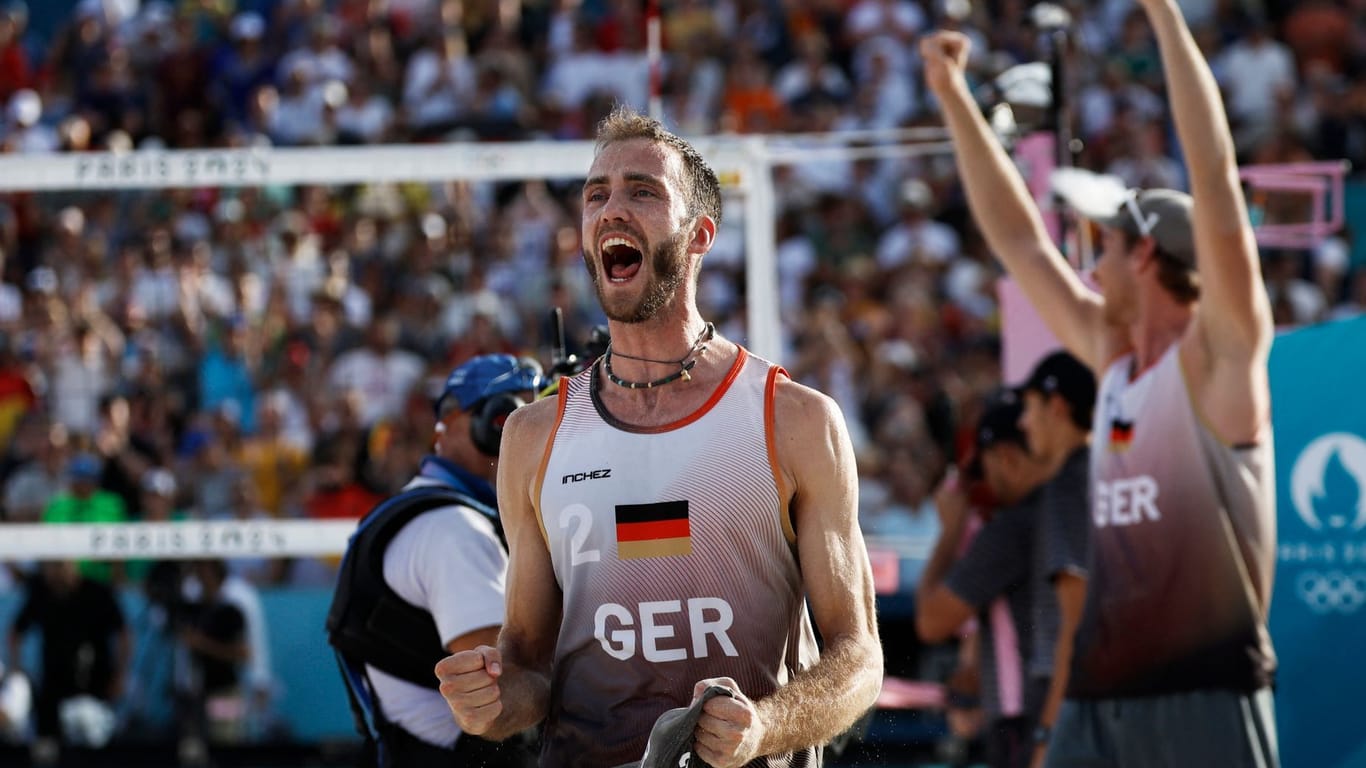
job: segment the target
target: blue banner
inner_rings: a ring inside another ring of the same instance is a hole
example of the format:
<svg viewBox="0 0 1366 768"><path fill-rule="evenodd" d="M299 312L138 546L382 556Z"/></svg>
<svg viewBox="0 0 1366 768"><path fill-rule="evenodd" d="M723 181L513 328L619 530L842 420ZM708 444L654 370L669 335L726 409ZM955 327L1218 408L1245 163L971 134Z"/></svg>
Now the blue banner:
<svg viewBox="0 0 1366 768"><path fill-rule="evenodd" d="M1282 759L1285 768L1366 768L1366 730L1361 726L1362 699L1366 689L1366 547L1366 317L1297 330L1277 338L1269 361L1276 455L1279 538L1277 572L1269 623L1280 661L1276 702Z"/></svg>

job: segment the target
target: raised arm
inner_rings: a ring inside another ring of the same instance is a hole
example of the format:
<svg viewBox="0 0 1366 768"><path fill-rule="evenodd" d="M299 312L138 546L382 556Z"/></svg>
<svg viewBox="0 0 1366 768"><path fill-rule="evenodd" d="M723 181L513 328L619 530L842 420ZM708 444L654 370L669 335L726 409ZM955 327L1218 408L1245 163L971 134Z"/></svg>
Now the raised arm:
<svg viewBox="0 0 1366 768"><path fill-rule="evenodd" d="M1273 333L1269 301L1261 277L1258 252L1238 174L1234 147L1219 89L1174 0L1141 0L1159 43L1170 105L1188 171L1194 205L1193 222L1197 267L1201 280L1201 298L1195 321L1213 358L1233 358L1242 362L1263 361Z"/></svg>
<svg viewBox="0 0 1366 768"><path fill-rule="evenodd" d="M1099 371L1107 361L1109 336L1104 331L1102 299L1081 282L1051 241L1043 221L1020 174L983 117L969 89L964 73L971 44L966 36L953 32L940 32L921 40L921 49L927 84L938 98L954 147L958 170L976 224L987 243L1060 341L1074 354Z"/></svg>
<svg viewBox="0 0 1366 768"><path fill-rule="evenodd" d="M704 731L708 726L706 715L699 723L698 756L721 768L744 764L756 756L785 753L828 742L847 729L874 704L881 687L884 660L878 635L871 567L857 517L857 479L853 451L840 411L829 397L782 378L775 393L775 418L778 461L789 487L801 571L811 613L825 644L819 661L766 698L753 703L756 726L747 731L746 742L734 751L718 752ZM733 707L733 701L720 696L708 702L705 712Z"/></svg>
<svg viewBox="0 0 1366 768"><path fill-rule="evenodd" d="M561 597L533 502L534 484L543 449L556 415L556 400L548 398L513 412L504 425L497 482L499 510L510 551L505 620L495 648L485 645L452 654L436 666L441 691L463 731L494 740L503 739L538 724L547 714L550 690L550 671L561 611Z"/></svg>

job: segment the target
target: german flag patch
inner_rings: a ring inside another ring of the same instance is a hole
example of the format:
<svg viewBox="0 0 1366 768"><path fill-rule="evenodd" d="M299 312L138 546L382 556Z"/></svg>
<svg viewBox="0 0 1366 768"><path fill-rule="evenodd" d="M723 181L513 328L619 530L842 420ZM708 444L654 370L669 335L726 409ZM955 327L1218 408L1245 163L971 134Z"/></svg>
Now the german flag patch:
<svg viewBox="0 0 1366 768"><path fill-rule="evenodd" d="M1134 422L1126 422L1115 419L1111 421L1109 444L1110 452L1121 453L1127 451L1133 440Z"/></svg>
<svg viewBox="0 0 1366 768"><path fill-rule="evenodd" d="M632 559L686 555L691 554L691 543L687 500L645 504L619 505L615 507L618 559Z"/></svg>

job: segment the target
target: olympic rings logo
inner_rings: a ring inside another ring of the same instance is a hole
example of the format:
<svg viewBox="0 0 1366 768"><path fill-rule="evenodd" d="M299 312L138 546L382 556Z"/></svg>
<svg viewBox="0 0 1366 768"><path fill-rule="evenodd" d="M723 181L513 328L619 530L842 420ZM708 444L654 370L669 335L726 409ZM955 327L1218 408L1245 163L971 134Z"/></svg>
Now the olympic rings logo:
<svg viewBox="0 0 1366 768"><path fill-rule="evenodd" d="M1352 614L1366 605L1366 572L1358 571L1347 573L1336 571L1321 573L1314 571L1305 571L1296 578L1296 590L1298 595L1315 613L1324 614L1336 612L1344 614Z"/></svg>

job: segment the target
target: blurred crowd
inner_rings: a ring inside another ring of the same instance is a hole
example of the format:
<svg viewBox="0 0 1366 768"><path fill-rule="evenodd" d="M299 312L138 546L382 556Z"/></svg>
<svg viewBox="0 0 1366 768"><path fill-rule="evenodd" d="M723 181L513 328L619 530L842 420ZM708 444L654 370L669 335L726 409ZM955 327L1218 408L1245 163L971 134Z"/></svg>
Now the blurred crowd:
<svg viewBox="0 0 1366 768"><path fill-rule="evenodd" d="M429 445L432 388L473 353L515 352L552 364L548 308L564 308L570 352L581 353L600 317L579 255L577 186L532 180L519 184L450 183L0 195L0 521L312 518L356 517L405 481ZM645 2L632 0L79 0L59 28L40 34L21 1L0 6L0 145L7 154L165 148L430 143L590 138L593 124L619 100L644 110L650 97ZM862 521L869 533L932 542L938 525L929 493L963 446L982 394L1001 384L998 269L967 218L950 156L808 161L778 168L777 256L787 370L841 402L859 455ZM936 107L920 80L915 38L933 27L955 27L973 38L972 72L987 103L995 74L1048 54L1022 0L660 0L665 59L660 90L667 124L685 135L779 133L803 147L846 143L834 131L876 146L879 131L937 125ZM1366 2L1181 0L1224 90L1242 161L1256 164L1344 158L1366 168ZM1138 185L1183 186L1152 33L1130 0L1073 1L1066 60L1080 163ZM1265 265L1278 321L1289 326L1366 311L1366 265L1354 262L1350 230L1307 250L1267 251ZM703 272L699 303L726 335L743 340L746 318L741 210L733 205ZM229 574L252 585L331 585L333 561L232 560ZM137 584L139 568L88 564L87 578Z"/></svg>

